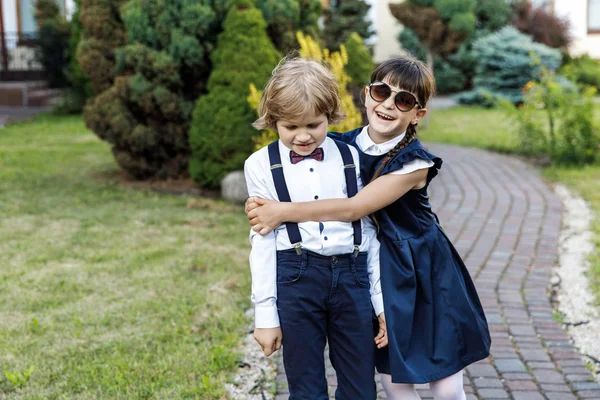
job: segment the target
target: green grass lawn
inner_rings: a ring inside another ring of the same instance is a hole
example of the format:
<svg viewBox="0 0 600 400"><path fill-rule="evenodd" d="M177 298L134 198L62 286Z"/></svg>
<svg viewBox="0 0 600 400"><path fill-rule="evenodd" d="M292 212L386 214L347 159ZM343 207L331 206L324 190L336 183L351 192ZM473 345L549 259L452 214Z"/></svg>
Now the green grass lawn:
<svg viewBox="0 0 600 400"><path fill-rule="evenodd" d="M443 110L434 110L431 114L426 128L419 131L419 136L427 141L453 144L481 148L503 152L515 152L519 149L518 137L515 126L502 110L471 107L455 107Z"/></svg>
<svg viewBox="0 0 600 400"><path fill-rule="evenodd" d="M118 171L108 146L87 130L79 117L43 116L32 122L10 125L0 131L0 324L0 398L23 399L226 399L222 384L237 365L236 347L247 328L244 312L249 306L250 280L247 264L248 228L242 208L215 201L200 201L200 207L188 207L189 197L163 195L150 191L128 189L118 185Z"/></svg>
<svg viewBox="0 0 600 400"><path fill-rule="evenodd" d="M424 141L447 143L475 147L511 153L519 153L518 135L514 126L507 114L502 109L486 109L467 107L456 107L444 110L436 110L432 113L428 126L419 133ZM566 184L570 188L578 193L591 204L595 217L592 228L595 233L596 252L592 257L592 267L590 271L591 284L600 305L600 165L594 165L583 168L553 167L544 169L544 176L552 181ZM600 125L600 104L595 104L595 115L597 121Z"/></svg>

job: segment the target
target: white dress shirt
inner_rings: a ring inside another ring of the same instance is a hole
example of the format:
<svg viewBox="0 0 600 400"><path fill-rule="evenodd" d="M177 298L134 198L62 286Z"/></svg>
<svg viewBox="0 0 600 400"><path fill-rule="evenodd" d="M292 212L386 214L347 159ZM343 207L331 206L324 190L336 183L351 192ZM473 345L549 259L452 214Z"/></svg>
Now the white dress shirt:
<svg viewBox="0 0 600 400"><path fill-rule="evenodd" d="M296 203L324 199L347 198L347 193L343 161L337 145L328 137L321 146L324 152L324 158L322 162L309 158L292 165L289 155L291 150L278 141L285 180L287 184L291 200ZM255 305L255 328L271 328L280 326L276 303L277 297L276 272L276 251L292 248L285 225L281 225L275 231L263 236L251 230L250 237L252 248L249 259L252 277L252 300ZM352 253L354 248L354 237L352 223L331 221L333 222L306 222L298 224L302 239L302 248L326 256ZM249 195L278 200L276 189L273 181L267 147L265 147L250 156L246 161L244 171ZM379 243L376 237L376 230L369 217L361 219L362 231L362 241L359 251L368 251L367 266L369 275L371 300L377 316L384 310L380 284L379 253ZM359 191L363 186L360 173L359 155L355 148L349 145L356 167L356 177Z"/></svg>
<svg viewBox="0 0 600 400"><path fill-rule="evenodd" d="M405 132L395 138L383 143L377 144L373 142L368 133L368 126L365 126L357 137L356 142L361 151L368 155L377 156L386 154L396 146L405 136ZM420 169L427 169L435 165L431 160L416 159L414 160L403 164L402 168L389 173L392 174L408 174Z"/></svg>

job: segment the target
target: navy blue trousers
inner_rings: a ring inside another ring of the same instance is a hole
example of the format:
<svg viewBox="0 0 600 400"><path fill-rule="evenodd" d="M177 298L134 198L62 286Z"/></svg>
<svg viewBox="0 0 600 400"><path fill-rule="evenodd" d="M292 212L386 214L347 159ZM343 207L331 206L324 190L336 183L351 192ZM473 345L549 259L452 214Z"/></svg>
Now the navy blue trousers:
<svg viewBox="0 0 600 400"><path fill-rule="evenodd" d="M335 256L323 256L304 250L299 256L294 249L277 251L277 303L283 337L283 358L291 400L329 400L324 359L324 351L327 340L329 344L329 354L332 365L336 371L338 386L335 396L340 400L373 400L377 397L374 379L374 364L375 354L373 312L370 297L366 252L355 257L351 254Z"/></svg>

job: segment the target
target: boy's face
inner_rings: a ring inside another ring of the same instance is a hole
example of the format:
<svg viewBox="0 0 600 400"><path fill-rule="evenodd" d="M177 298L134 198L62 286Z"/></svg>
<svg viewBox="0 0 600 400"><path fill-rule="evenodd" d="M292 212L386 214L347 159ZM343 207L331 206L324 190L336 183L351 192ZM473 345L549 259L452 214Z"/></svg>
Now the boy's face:
<svg viewBox="0 0 600 400"><path fill-rule="evenodd" d="M301 155L308 155L311 153L325 141L327 135L328 125L328 120L326 114L315 115L311 112L310 115L305 115L295 119L282 119L276 122L276 126L280 139L285 146Z"/></svg>
<svg viewBox="0 0 600 400"><path fill-rule="evenodd" d="M373 140L379 143L390 140L406 131L407 127L411 123L417 122L426 114L427 110L416 106L411 110L407 112L400 111L395 104L395 96L397 92L403 90L390 84L389 79L385 78L382 81L390 86L393 91L387 99L381 102L377 102L370 96L368 85L365 89L365 102L367 117L369 121L369 134Z"/></svg>

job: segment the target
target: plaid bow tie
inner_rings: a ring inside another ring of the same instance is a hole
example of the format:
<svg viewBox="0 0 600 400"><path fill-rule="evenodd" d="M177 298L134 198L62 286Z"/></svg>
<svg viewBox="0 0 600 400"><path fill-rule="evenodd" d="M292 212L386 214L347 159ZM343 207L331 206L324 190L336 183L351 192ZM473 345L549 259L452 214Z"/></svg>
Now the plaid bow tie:
<svg viewBox="0 0 600 400"><path fill-rule="evenodd" d="M301 161L307 158L311 158L316 160L318 161L322 161L324 156L324 153L322 148L316 148L311 154L304 156L297 153L293 151L290 151L290 159L292 164L296 164Z"/></svg>

